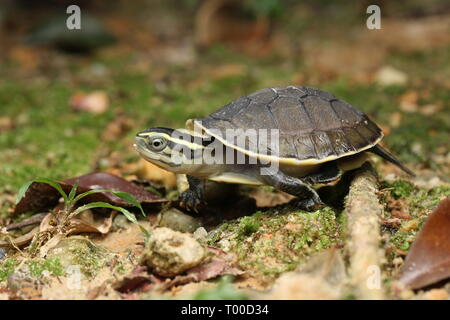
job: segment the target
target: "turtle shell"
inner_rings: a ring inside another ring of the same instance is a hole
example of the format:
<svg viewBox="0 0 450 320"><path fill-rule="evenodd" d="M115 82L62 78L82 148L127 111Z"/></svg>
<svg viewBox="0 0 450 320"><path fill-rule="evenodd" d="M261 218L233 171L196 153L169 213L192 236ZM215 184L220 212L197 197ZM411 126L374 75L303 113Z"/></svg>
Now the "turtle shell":
<svg viewBox="0 0 450 320"><path fill-rule="evenodd" d="M187 125L191 130L197 125L208 134L213 136L226 145L251 156L295 164L314 164L329 161L357 153L370 148L378 143L383 137L382 130L361 111L325 91L302 86L289 86L263 89L237 99L219 109L205 118L201 119L188 120ZM265 129L269 132L278 132L277 138L279 142L278 147L274 148L270 141L270 134L266 134L268 138L262 139L261 129ZM238 142L237 137L226 132L242 132L241 136L249 136L256 131L258 142L249 137L244 144Z"/></svg>

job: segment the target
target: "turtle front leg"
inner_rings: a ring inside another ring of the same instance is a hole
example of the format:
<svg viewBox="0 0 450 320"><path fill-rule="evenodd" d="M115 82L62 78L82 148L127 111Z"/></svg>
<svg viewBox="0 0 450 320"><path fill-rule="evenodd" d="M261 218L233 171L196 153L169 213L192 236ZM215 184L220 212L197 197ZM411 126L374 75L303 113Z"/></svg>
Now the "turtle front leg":
<svg viewBox="0 0 450 320"><path fill-rule="evenodd" d="M204 181L198 178L188 175L187 174L188 185L189 183L189 188L180 194L179 198L181 206L186 208L188 211L193 210L197 212L197 207L202 201L204 193Z"/></svg>
<svg viewBox="0 0 450 320"><path fill-rule="evenodd" d="M324 205L317 192L310 186L301 180L301 179L286 175L280 171L278 171L274 174L262 167L261 176L262 180L267 184L272 186L279 190L280 190L295 196L298 198L298 204L299 208L309 211L323 207Z"/></svg>

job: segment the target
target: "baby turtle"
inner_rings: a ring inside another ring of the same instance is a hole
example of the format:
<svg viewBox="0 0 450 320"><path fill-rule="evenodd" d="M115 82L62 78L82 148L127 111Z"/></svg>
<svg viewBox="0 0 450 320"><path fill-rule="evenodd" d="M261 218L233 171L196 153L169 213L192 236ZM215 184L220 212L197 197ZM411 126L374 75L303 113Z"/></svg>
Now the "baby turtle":
<svg viewBox="0 0 450 320"><path fill-rule="evenodd" d="M203 196L203 181L207 179L222 182L257 185L269 185L297 197L300 208L310 210L323 204L314 187L337 182L344 172L358 168L367 160L366 152L372 152L397 166L410 175L415 175L400 163L396 158L378 144L383 137L382 130L362 112L349 104L322 90L301 86L288 86L263 89L235 100L203 119L191 119L186 122L187 129L151 128L137 134L135 148L146 160L164 169L177 173L188 174L189 189L180 195L181 202L189 208L196 208Z"/></svg>

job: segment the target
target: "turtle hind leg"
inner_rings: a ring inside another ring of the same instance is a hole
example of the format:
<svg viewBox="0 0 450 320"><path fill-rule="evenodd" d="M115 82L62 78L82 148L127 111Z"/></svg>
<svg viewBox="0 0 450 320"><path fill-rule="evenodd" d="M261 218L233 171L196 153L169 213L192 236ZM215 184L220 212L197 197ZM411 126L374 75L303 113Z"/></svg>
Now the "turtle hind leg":
<svg viewBox="0 0 450 320"><path fill-rule="evenodd" d="M260 177L263 182L274 187L279 190L286 192L297 197L297 206L301 209L308 211L314 210L324 206L324 204L315 190L301 179L289 176L280 171L274 172L266 168L260 168Z"/></svg>
<svg viewBox="0 0 450 320"><path fill-rule="evenodd" d="M327 185L320 187L317 191L319 195L325 204L331 207L339 210L343 210L345 206L345 198L349 191L350 185L354 177L354 174L357 169L353 170L344 172L337 183L333 185Z"/></svg>
<svg viewBox="0 0 450 320"><path fill-rule="evenodd" d="M313 173L302 177L302 180L312 185L317 184L326 184L337 181L342 177L343 171L340 169L335 161L331 161L333 162L326 163L321 166L319 172Z"/></svg>

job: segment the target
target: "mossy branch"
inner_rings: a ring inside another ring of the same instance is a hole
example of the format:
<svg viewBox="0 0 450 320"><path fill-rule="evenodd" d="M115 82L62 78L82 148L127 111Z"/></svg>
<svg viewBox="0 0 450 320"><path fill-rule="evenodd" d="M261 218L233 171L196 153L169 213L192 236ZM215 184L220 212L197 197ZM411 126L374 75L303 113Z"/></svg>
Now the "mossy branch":
<svg viewBox="0 0 450 320"><path fill-rule="evenodd" d="M372 167L368 162L356 173L351 185L346 206L348 234L347 248L349 253L350 263L349 272L351 284L354 287L357 298L362 299L383 299L383 292L381 274L381 259L379 218L383 212L383 208L379 201L377 194L378 190L378 183Z"/></svg>

